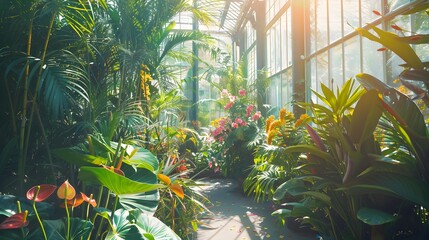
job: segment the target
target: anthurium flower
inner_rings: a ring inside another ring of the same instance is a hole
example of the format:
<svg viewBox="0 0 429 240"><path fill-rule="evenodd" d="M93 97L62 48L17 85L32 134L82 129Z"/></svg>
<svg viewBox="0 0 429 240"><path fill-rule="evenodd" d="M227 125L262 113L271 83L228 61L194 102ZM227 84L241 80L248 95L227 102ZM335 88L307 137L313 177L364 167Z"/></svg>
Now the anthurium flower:
<svg viewBox="0 0 429 240"><path fill-rule="evenodd" d="M184 192L182 186L178 183L174 183L169 186L169 189L182 199L184 198Z"/></svg>
<svg viewBox="0 0 429 240"><path fill-rule="evenodd" d="M80 192L79 194L76 194L75 198L67 201L67 206L70 207L77 207L81 205L84 201L89 203L90 204L94 207L96 207L97 206L96 201L95 199L90 198L86 195L84 193ZM65 207L63 202L61 205L61 207Z"/></svg>
<svg viewBox="0 0 429 240"><path fill-rule="evenodd" d="M76 194L74 187L66 180L62 185L58 188L57 193L58 198L63 199L65 199L70 200L74 198Z"/></svg>
<svg viewBox="0 0 429 240"><path fill-rule="evenodd" d="M28 210L24 211L25 212L15 214L7 218L1 223L0 224L0 229L14 229L18 228L25 227L28 223L26 219L28 214Z"/></svg>
<svg viewBox="0 0 429 240"><path fill-rule="evenodd" d="M167 176L163 174L159 173L158 176L158 178L168 186L171 184L171 179Z"/></svg>
<svg viewBox="0 0 429 240"><path fill-rule="evenodd" d="M91 197L89 197L83 193L81 193L81 195L84 201L88 203L93 207L96 207L97 205L96 200L92 198L92 194Z"/></svg>
<svg viewBox="0 0 429 240"><path fill-rule="evenodd" d="M171 183L171 179L167 176L163 174L158 174L158 178L167 185L169 189L182 199L184 198L184 193L183 189L180 184L176 183Z"/></svg>
<svg viewBox="0 0 429 240"><path fill-rule="evenodd" d="M35 186L29 189L26 194L27 199L32 200L36 201L34 202L39 202L43 201L49 197L57 188L57 186L49 184L40 184L42 185ZM40 188L39 190L37 189Z"/></svg>

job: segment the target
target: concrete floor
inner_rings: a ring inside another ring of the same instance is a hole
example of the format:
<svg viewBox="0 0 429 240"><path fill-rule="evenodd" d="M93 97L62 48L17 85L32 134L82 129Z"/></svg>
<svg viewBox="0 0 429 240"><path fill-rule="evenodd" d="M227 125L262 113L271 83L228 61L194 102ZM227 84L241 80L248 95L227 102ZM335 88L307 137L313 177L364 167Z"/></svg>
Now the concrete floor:
<svg viewBox="0 0 429 240"><path fill-rule="evenodd" d="M208 179L202 181L206 186L202 187L202 191L211 201L214 206L208 207L212 213L204 216L198 230L194 236L194 239L201 240L248 240L267 239L280 240L284 239L293 240L306 240L319 239L313 234L309 234L305 235L301 233L296 233L280 225L280 223L277 218L270 215L273 211L272 206L268 203L257 203L250 198L245 196L239 189L237 183L231 180L225 179Z"/></svg>

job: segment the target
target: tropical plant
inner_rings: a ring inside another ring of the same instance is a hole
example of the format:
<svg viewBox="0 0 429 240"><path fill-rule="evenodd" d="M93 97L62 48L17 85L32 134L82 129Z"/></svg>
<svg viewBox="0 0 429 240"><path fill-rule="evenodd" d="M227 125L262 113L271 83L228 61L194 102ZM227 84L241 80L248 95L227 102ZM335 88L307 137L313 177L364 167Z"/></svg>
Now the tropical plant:
<svg viewBox="0 0 429 240"><path fill-rule="evenodd" d="M281 200L286 193L303 197L300 202L285 203L291 208L281 209L272 214L285 216L302 217L302 223L309 224L320 233L328 238L343 239L353 239L406 236L408 234L420 235L422 225L414 211L414 204L425 206L429 192L423 186L416 178L416 165L408 162L409 158L399 157L404 155L402 150L387 147L382 152L381 145L390 137L395 135L392 127L388 128L389 123L382 121L385 127L380 130L376 130L383 113L385 105L380 100L378 94L374 89L365 93L358 89L354 90L350 80L335 94L322 84L323 95L315 93L325 105L311 103L302 105L312 113L313 127L307 125L307 130L312 140L315 145L299 145L286 148L286 152L296 152L307 153L306 158L309 163L300 167L308 173L291 179L280 185L274 194L274 199Z"/></svg>
<svg viewBox="0 0 429 240"><path fill-rule="evenodd" d="M66 210L66 221L45 219L42 221L37 212L35 202L43 201L55 191L56 185L39 185L32 188L27 192L27 198L33 202L32 206L40 227L28 233L27 229L15 239L34 239L37 235L41 239L78 239L82 237L86 239L130 239L179 239L175 233L160 221L152 216L159 202L158 188L168 188L183 198L183 191L180 185L164 175L157 175L158 167L158 160L147 150L134 148L129 145L118 143L112 143L115 149L103 142L103 138L96 138L90 137L84 152L73 149L59 149L54 151L57 156L80 167L78 179L86 185L81 187L98 193L88 198L83 194L76 195L74 188L67 181L58 188L57 195L64 200L62 204ZM97 202L100 207L94 208L90 215L89 208L82 211L83 219L70 217L69 208L73 214L78 215L74 210L83 200L94 206ZM1 206L9 207L13 205L9 202ZM13 211L17 210L3 209L2 212ZM18 213L26 211L18 207ZM161 180L162 184L158 183L157 177ZM1 234L11 235L7 231ZM6 198L7 202L12 198Z"/></svg>
<svg viewBox="0 0 429 240"><path fill-rule="evenodd" d="M294 176L299 175L300 170L296 168L301 160L299 157L300 154L294 153L290 154L284 152L285 147L304 143L305 139L303 127L309 119L308 115L302 115L296 122L293 114L282 107L279 112L277 121L273 114L266 119L265 130L267 138L267 143L259 146L255 152L255 163L252 167L250 172L243 184L244 191L253 196L256 201L272 200L275 189L282 183Z"/></svg>
<svg viewBox="0 0 429 240"><path fill-rule="evenodd" d="M187 167L187 161L181 156L177 154L173 154L162 165L162 174L169 177L173 180L176 179L176 185L183 187L183 195L173 194L176 190L176 187L170 188L160 189L160 203L154 215L163 220L163 222L169 226L183 239L192 239L192 234L198 229L200 213L209 212L206 206L210 201L201 193L194 188L198 187L198 183L188 177L192 169Z"/></svg>

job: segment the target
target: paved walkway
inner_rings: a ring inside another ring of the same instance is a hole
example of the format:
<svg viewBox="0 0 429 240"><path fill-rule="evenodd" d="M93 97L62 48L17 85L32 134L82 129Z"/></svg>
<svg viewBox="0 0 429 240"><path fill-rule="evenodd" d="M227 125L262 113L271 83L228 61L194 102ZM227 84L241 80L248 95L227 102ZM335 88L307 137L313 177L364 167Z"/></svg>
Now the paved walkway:
<svg viewBox="0 0 429 240"><path fill-rule="evenodd" d="M305 235L293 232L285 227L281 226L276 217L271 216L272 209L269 203L257 203L250 198L246 197L238 188L238 184L233 181L226 179L210 179L202 181L207 185L201 189L205 195L210 199L213 205L210 209L213 213L204 217L198 231L194 236L194 239L201 240L250 240L267 239L280 240L284 239L291 240L311 240L316 239L314 235Z"/></svg>

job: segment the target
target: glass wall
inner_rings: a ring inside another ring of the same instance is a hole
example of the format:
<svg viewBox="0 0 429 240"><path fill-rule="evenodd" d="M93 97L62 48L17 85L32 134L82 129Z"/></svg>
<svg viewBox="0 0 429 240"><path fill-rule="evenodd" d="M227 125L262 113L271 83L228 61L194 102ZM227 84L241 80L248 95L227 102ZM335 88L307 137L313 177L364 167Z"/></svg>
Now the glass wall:
<svg viewBox="0 0 429 240"><path fill-rule="evenodd" d="M417 16L407 16L397 15L408 6L406 5L416 1L394 0L377 1L371 0L308 0L308 14L309 30L307 46L306 68L308 85L314 90L320 92L320 82L333 89L343 84L347 80L361 72L368 73L391 84L402 70L398 65L403 64L402 60L390 51L385 51L380 44L359 36L354 28L363 27L371 24L388 31L395 31L392 27L393 23L405 29L422 33L428 30L427 17L421 19ZM428 49L421 49L416 47L422 56L427 56ZM316 100L309 91L308 96L314 101ZM405 31L398 34L408 34Z"/></svg>
<svg viewBox="0 0 429 240"><path fill-rule="evenodd" d="M267 52L266 56L267 68L267 73L270 80L270 86L267 100L270 105L275 106L282 107L284 106L291 110L292 95L293 91L292 78L292 39L291 16L291 8L285 5L288 1L272 0L266 2L267 15L266 16L268 28L266 34Z"/></svg>

